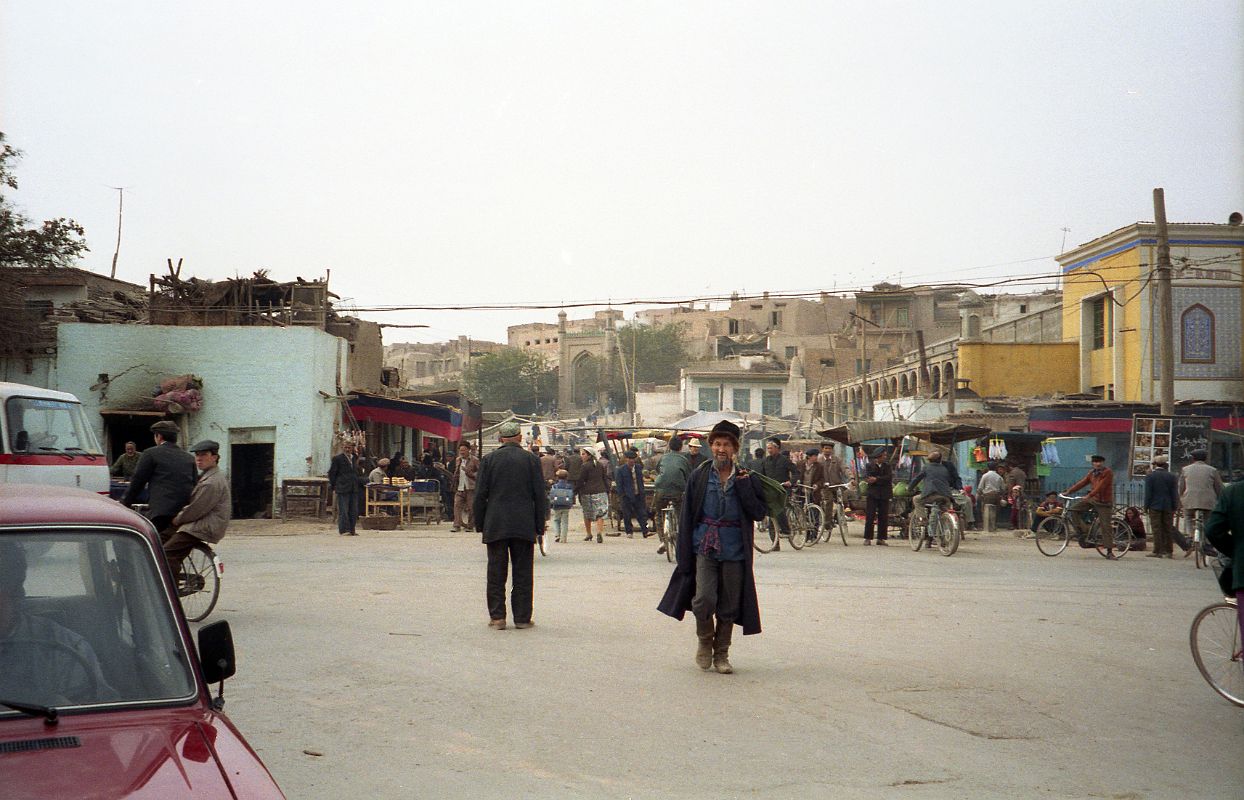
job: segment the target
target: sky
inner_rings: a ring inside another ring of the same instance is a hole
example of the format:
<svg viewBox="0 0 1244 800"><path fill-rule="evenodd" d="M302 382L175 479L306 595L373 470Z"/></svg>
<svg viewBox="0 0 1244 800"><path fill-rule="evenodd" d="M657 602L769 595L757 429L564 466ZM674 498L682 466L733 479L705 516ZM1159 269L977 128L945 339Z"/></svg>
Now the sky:
<svg viewBox="0 0 1244 800"><path fill-rule="evenodd" d="M445 340L460 335L504 342L506 325L556 320L556 311L367 311L388 306L583 303L786 291L849 291L884 280L912 283L1054 273L1057 253L1153 214L1152 188L1163 186L1170 221L1222 222L1244 206L1244 3L1195 0L787 3L695 2L321 2L106 3L6 0L0 7L0 129L24 152L13 201L35 220L67 216L85 225L89 247L81 267L108 274L117 240L118 187L126 187L117 277L141 284L183 258L183 273L216 280L267 269L276 280L329 276L341 308L380 322L429 325L427 329L386 329L385 342Z"/></svg>

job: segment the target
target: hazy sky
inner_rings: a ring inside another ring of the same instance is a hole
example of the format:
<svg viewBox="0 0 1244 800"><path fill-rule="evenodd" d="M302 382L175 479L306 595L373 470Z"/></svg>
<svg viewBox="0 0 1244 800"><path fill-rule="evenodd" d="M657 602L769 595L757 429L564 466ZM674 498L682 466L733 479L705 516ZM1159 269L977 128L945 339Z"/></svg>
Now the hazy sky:
<svg viewBox="0 0 1244 800"><path fill-rule="evenodd" d="M183 273L221 279L267 267L278 280L331 274L331 289L356 307L696 296L705 293L856 288L884 279L911 282L1052 271L1067 226L1067 247L1152 215L1152 187L1164 186L1171 221L1221 221L1244 206L1244 7L1240 2L1083 2L560 3L68 2L7 0L0 7L0 129L24 152L15 200L31 217L73 216L86 227L91 250L82 266L108 273L116 235L117 186L128 186L118 277L143 284L171 258L185 258ZM503 341L506 324L556 318L550 313L362 313L379 321L430 324L428 331L387 331L386 341L436 341L460 334Z"/></svg>

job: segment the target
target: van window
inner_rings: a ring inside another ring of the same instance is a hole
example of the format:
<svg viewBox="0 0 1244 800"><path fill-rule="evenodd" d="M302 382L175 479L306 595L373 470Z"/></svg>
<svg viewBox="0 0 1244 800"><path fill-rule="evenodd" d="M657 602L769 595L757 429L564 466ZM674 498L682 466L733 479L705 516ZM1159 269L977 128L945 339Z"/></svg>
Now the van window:
<svg viewBox="0 0 1244 800"><path fill-rule="evenodd" d="M62 400L16 396L8 399L5 409L9 439L8 443L9 453L55 453L102 454L101 448L87 423L80 404Z"/></svg>

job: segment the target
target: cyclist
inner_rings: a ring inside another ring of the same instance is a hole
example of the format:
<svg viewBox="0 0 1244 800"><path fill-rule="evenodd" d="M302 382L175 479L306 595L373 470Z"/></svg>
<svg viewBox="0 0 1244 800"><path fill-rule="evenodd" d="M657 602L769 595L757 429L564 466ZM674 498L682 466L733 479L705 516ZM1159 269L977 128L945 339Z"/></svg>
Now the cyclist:
<svg viewBox="0 0 1244 800"><path fill-rule="evenodd" d="M1222 554L1229 554L1232 559L1230 589L1237 601L1237 611L1242 640L1244 637L1244 482L1237 482L1225 487L1215 507L1209 515L1205 525L1205 536Z"/></svg>
<svg viewBox="0 0 1244 800"><path fill-rule="evenodd" d="M195 483L195 462L192 456L177 445L179 429L176 423L168 420L160 420L149 427L157 446L145 450L140 457L130 484L121 502L128 507L136 502L144 489L149 489L148 517L161 534L168 529L173 518L188 502Z"/></svg>
<svg viewBox="0 0 1244 800"><path fill-rule="evenodd" d="M231 494L228 479L219 468L219 444L212 440L203 440L190 448L200 474L187 505L172 519L172 526L166 534L161 535L165 555L175 575L180 576L180 563L200 541L216 544L224 537L231 514Z"/></svg>
<svg viewBox="0 0 1244 800"><path fill-rule="evenodd" d="M1093 468L1079 481L1066 490L1069 495L1086 486L1091 487L1087 495L1072 502L1067 509L1067 514L1078 532L1081 546L1087 546L1086 541L1089 530L1086 514L1089 510L1095 511L1101 523L1106 551L1106 558L1113 560L1117 558L1114 553L1113 538L1110 532L1109 520L1113 504L1113 472L1105 465L1105 456L1094 454L1090 459Z"/></svg>
<svg viewBox="0 0 1244 800"><path fill-rule="evenodd" d="M654 511L657 529L664 539L664 520L663 509L673 505L676 514L681 514L682 499L691 469L691 463L682 452L683 440L675 434L668 443L668 452L661 457L657 469L657 476L654 486ZM665 554L667 547L663 542L658 549L658 554Z"/></svg>
<svg viewBox="0 0 1244 800"><path fill-rule="evenodd" d="M775 437L767 441L765 447L766 454L755 470L767 477L781 484L785 489L789 491L793 481L797 479L797 469L786 453L781 448L780 440ZM787 513L783 510L776 520L780 533L784 536L790 536L790 526ZM779 540L774 547L775 552L781 549Z"/></svg>
<svg viewBox="0 0 1244 800"><path fill-rule="evenodd" d="M923 482L924 490L919 497L914 512L927 525L927 505L936 504L943 510L951 501L953 487L951 471L942 460L942 453L935 450L928 455L924 469L913 478L908 487L913 491Z"/></svg>
<svg viewBox="0 0 1244 800"><path fill-rule="evenodd" d="M1217 469L1207 463L1208 453L1204 450L1196 450L1191 453L1193 461L1180 471L1179 482L1180 506L1185 510L1185 523L1188 536L1193 535L1195 520L1195 512L1200 511L1203 517L1207 517L1223 490L1223 481ZM1191 540L1177 534L1176 539L1187 556L1193 553Z"/></svg>

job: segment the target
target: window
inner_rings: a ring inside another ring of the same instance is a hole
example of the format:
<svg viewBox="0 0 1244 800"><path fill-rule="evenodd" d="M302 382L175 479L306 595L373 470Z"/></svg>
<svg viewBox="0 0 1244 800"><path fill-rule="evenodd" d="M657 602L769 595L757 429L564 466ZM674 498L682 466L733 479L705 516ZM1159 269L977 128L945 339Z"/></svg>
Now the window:
<svg viewBox="0 0 1244 800"><path fill-rule="evenodd" d="M747 388L735 388L732 392L732 406L733 410L744 413L750 413L751 409L751 405L750 401L751 395L751 390Z"/></svg>
<svg viewBox="0 0 1244 800"><path fill-rule="evenodd" d="M873 323L880 324L882 323L882 304L875 302L870 304L869 309L869 318Z"/></svg>
<svg viewBox="0 0 1244 800"><path fill-rule="evenodd" d="M770 311L770 327L776 329L781 327L782 321L782 311Z"/></svg>
<svg viewBox="0 0 1244 800"><path fill-rule="evenodd" d="M1027 313L1027 308L1028 308L1026 304L1020 304L1019 307L1019 314L1023 314Z"/></svg>
<svg viewBox="0 0 1244 800"><path fill-rule="evenodd" d="M785 356L788 360L796 357L798 352L797 346L785 346Z"/></svg>
<svg viewBox="0 0 1244 800"><path fill-rule="evenodd" d="M782 397L783 391L780 389L763 389L762 394L761 413L770 416L780 416L782 413Z"/></svg>
<svg viewBox="0 0 1244 800"><path fill-rule="evenodd" d="M1205 305L1197 304L1185 310L1181 316L1180 324L1181 344L1181 360L1186 363L1215 363L1215 316Z"/></svg>
<svg viewBox="0 0 1244 800"><path fill-rule="evenodd" d="M728 335L737 335L739 332L739 321L736 319L728 319Z"/></svg>
<svg viewBox="0 0 1244 800"><path fill-rule="evenodd" d="M698 406L697 410L704 411L717 411L721 410L719 389L715 388L698 388Z"/></svg>
<svg viewBox="0 0 1244 800"><path fill-rule="evenodd" d="M836 360L832 358L821 358L819 364L824 367L831 368L836 366Z"/></svg>
<svg viewBox="0 0 1244 800"><path fill-rule="evenodd" d="M71 401L15 396L8 399L5 410L10 438L10 452L21 453L52 454L66 456L73 450L86 454L102 454L101 450L90 427L80 404Z"/></svg>
<svg viewBox="0 0 1244 800"><path fill-rule="evenodd" d="M1089 301L1089 312L1091 316L1093 343L1093 350L1101 349L1113 345L1111 296L1107 294Z"/></svg>
<svg viewBox="0 0 1244 800"><path fill-rule="evenodd" d="M863 359L863 360L856 358L856 375L863 374L871 370L871 359Z"/></svg>
<svg viewBox="0 0 1244 800"><path fill-rule="evenodd" d="M907 306L903 306L896 309L895 314L895 325L898 327L907 327L909 324L909 310Z"/></svg>

